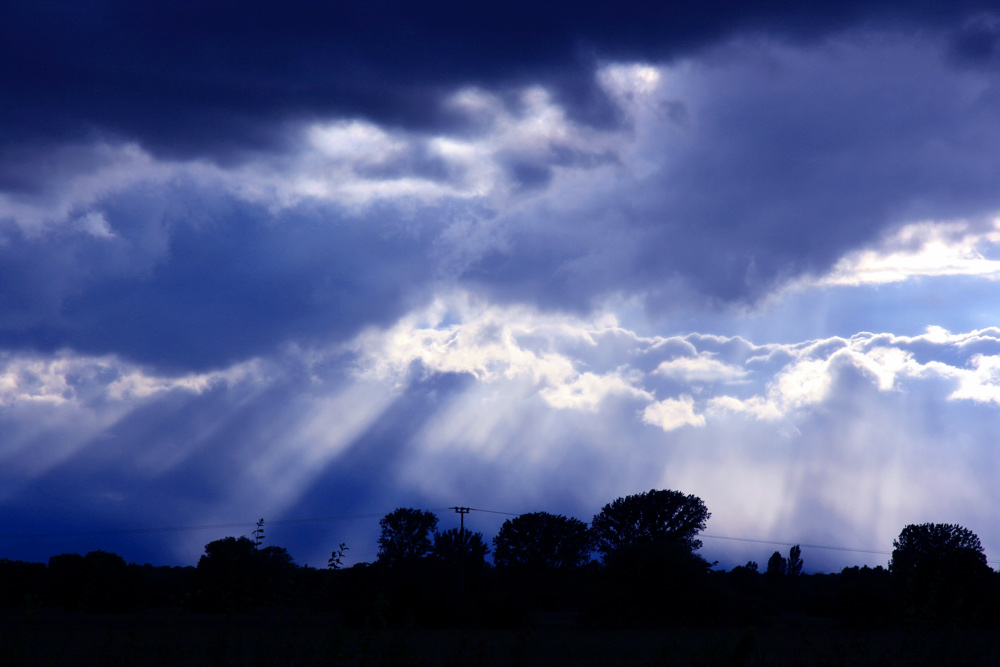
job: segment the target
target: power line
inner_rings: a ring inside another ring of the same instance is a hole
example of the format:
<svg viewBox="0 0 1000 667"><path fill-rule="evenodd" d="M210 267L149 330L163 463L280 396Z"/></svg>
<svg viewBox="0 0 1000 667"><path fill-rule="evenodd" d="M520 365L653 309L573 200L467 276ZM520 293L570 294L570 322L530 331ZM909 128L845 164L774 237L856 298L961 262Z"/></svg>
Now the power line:
<svg viewBox="0 0 1000 667"><path fill-rule="evenodd" d="M828 545L820 545L792 542L771 541L747 538L733 537L716 535L702 534L697 537L723 540L782 546L799 546L803 548L808 548L839 551L885 555L891 555L892 552L888 551L834 546Z"/></svg>
<svg viewBox="0 0 1000 667"><path fill-rule="evenodd" d="M363 519L382 518L386 514L378 514L348 515L339 516L298 519L291 519L268 521L268 525L285 524L294 524L335 521Z"/></svg>
<svg viewBox="0 0 1000 667"><path fill-rule="evenodd" d="M473 511L489 513L505 515L514 516L520 516L520 514L509 512L500 511L483 509L475 508L467 508Z"/></svg>
<svg viewBox="0 0 1000 667"><path fill-rule="evenodd" d="M117 529L94 531L68 531L44 533L20 534L0 534L0 539L31 539L65 537L79 537L113 535L140 534L162 532L175 532L237 528L253 526L255 522L246 522L242 523L220 524L150 528Z"/></svg>
<svg viewBox="0 0 1000 667"><path fill-rule="evenodd" d="M43 533L19 534L0 534L0 539L29 539L71 537L80 537L114 535L142 534L162 532L176 532L244 528L257 525L254 521L240 523L214 524L149 528L116 529L87 531L66 531ZM266 525L286 525L344 520L380 518L385 514L366 514L362 515L351 515L297 519L289 519L268 521Z"/></svg>

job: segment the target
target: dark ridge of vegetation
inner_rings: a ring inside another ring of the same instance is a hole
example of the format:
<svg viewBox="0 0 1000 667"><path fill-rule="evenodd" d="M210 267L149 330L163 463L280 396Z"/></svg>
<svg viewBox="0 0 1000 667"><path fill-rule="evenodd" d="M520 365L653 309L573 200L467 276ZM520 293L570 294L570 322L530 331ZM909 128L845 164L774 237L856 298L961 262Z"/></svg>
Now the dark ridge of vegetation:
<svg viewBox="0 0 1000 667"><path fill-rule="evenodd" d="M292 618L286 633L307 635L314 655L342 655L341 664L456 664L483 654L482 664L514 664L494 657L574 651L560 642L600 635L613 645L623 637L656 637L638 664L798 664L788 656L809 654L808 664L928 664L911 653L922 644L927 655L971 665L999 656L1000 576L988 567L979 539L970 530L951 524L908 525L894 542L889 567L849 567L836 574L804 574L800 547L771 554L762 573L754 561L723 572L697 554L698 538L710 515L699 497L655 490L609 502L591 523L539 511L507 520L492 541L494 566L487 563L488 544L482 535L461 528L437 532L437 517L429 511L400 508L382 518L378 560L344 568L345 543L333 551L326 570L297 566L284 548L265 544L262 519L251 537L228 537L210 542L195 568L127 564L120 556L102 551L52 556L47 564L0 559L0 606L10 623L4 624L4 647L19 646L29 664L73 664L49 642L59 622L86 629L99 617L116 619L107 628L132 628L144 651L151 618L162 619L155 633L175 630L206 652L217 651L223 664L249 662L231 643L244 618L249 629L260 623L263 638ZM975 641L965 649L981 653L952 653L941 628ZM168 664L191 663L184 649L167 647L160 655ZM431 637L447 637L451 631L479 643L441 647ZM593 648L567 664L599 664L600 649ZM788 640L796 631L815 638L811 650ZM14 639L12 628L19 628L46 645ZM697 629L696 640L681 639L680 629ZM688 657L658 662L657 654ZM706 638L715 632L720 639L711 649ZM58 640L68 647L78 640L68 636ZM110 654L114 660L128 662L127 655ZM304 658L286 664L313 664ZM833 637L853 637L847 645Z"/></svg>

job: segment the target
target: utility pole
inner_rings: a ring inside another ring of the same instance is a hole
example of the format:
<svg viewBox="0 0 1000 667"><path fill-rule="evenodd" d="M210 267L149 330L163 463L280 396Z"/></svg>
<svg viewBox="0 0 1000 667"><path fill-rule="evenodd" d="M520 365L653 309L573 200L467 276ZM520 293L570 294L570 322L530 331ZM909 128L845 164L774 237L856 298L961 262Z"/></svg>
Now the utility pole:
<svg viewBox="0 0 1000 667"><path fill-rule="evenodd" d="M472 510L468 507L452 507L450 508L460 515L460 530L459 573L459 588L460 612L464 624L466 616L465 611L466 606L465 601L465 572L466 546L466 538L464 530L464 516Z"/></svg>
<svg viewBox="0 0 1000 667"><path fill-rule="evenodd" d="M472 509L468 507L452 507L448 508L453 510L460 515L460 530L463 535L464 536L464 515L469 513ZM464 537L463 538L463 545L464 543Z"/></svg>

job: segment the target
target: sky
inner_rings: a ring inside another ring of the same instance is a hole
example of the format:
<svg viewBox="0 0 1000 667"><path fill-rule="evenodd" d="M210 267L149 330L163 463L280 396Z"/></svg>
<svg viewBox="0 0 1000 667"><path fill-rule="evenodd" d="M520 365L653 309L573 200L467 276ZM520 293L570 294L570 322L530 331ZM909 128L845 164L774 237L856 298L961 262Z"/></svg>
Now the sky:
<svg viewBox="0 0 1000 667"><path fill-rule="evenodd" d="M894 539L907 523L956 522L978 533L994 568L999 567L1000 292L1000 6L993 2L776 2L650 3L314 1L11 2L0 26L0 557L43 561L53 554L104 549L139 563L194 565L209 540L250 533L264 517L268 543L286 547L297 563L322 567L337 544L347 543L346 564L375 560L379 517L401 506L436 510L443 529L458 525L452 506L474 507L465 524L491 539L505 518L543 510L589 520L613 499L657 488L697 495L712 512L699 554L727 569L800 543L809 572L887 563Z"/></svg>

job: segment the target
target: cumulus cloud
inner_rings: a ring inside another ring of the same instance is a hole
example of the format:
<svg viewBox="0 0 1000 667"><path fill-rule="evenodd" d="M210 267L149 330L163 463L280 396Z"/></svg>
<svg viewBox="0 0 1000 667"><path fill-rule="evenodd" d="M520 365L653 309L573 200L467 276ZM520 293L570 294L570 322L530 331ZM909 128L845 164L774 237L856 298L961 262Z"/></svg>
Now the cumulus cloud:
<svg viewBox="0 0 1000 667"><path fill-rule="evenodd" d="M647 392L633 386L631 382L617 374L606 375L602 376L591 373L581 373L572 382L553 387L548 387L539 393L552 407L571 409L585 409L594 410L605 397L613 395L622 395L640 399L650 400L653 396Z"/></svg>
<svg viewBox="0 0 1000 667"><path fill-rule="evenodd" d="M498 307L471 299L468 294L456 294L448 299L439 298L427 309L409 315L390 330L364 332L352 346L360 355L360 371L363 376L404 382L416 362L419 373L466 373L488 383L505 380L524 381L535 387L542 398L555 408L594 410L605 397L616 395L648 400L653 396L634 385L641 380L641 372L615 369L600 373L582 370L587 365L560 351L578 344L595 347L601 334L615 328L613 322L592 322L542 314L531 309ZM460 317L460 322L446 323Z"/></svg>
<svg viewBox="0 0 1000 667"><path fill-rule="evenodd" d="M933 364L931 368L942 375L957 378L958 386L949 398L955 400L961 399L979 402L1000 404L1000 356L975 355L969 362L970 368L957 369L950 367Z"/></svg>
<svg viewBox="0 0 1000 667"><path fill-rule="evenodd" d="M254 515L323 516L330 501L360 512L402 504L438 507L461 498L504 511L552 509L586 518L613 497L645 487L679 488L702 496L713 510L716 534L878 546L939 501L925 493L898 498L918 482L942 491L966 472L961 458L949 459L936 447L945 427L919 405L965 420L954 434L973 449L990 437L982 411L996 410L999 383L1000 335L995 328L955 334L938 328L916 336L862 333L846 338L759 345L745 339L713 335L641 336L603 313L584 318L496 304L459 293L407 314L391 326L364 331L351 344L290 349L284 357L205 374L162 376L110 357L9 357L4 367L2 432L7 501L85 488L100 474L109 493L117 494L151 517L161 516L150 501L177 509L170 487L187 488L184 511L192 523L228 522L253 505ZM706 380L702 373L657 371L676 359L712 359L729 369ZM180 559L197 556L197 535L172 545ZM46 412L44 432L18 431L38 409ZM346 506L338 497L361 478L366 490ZM108 510L97 497L79 508L102 517ZM921 455L952 477L930 479ZM358 541L374 540L374 527L349 529ZM976 514L953 495L955 519ZM226 469L226 481L204 478L203 471ZM888 513L870 526L872 502ZM816 531L812 520L828 515L828 532ZM975 482L969 492L989 497L990 489Z"/></svg>
<svg viewBox="0 0 1000 667"><path fill-rule="evenodd" d="M687 425L696 426L704 426L706 417L695 413L693 398L687 394L675 399L667 399L650 404L642 411L642 419L645 423L657 426L667 432Z"/></svg>
<svg viewBox="0 0 1000 667"><path fill-rule="evenodd" d="M746 369L741 369L719 361L709 356L699 356L697 357L685 357L664 361L656 369L654 373L682 381L707 383L720 382L732 382L741 380L747 373Z"/></svg>
<svg viewBox="0 0 1000 667"><path fill-rule="evenodd" d="M862 333L847 339L836 337L799 343L757 345L741 339L699 335L671 338L629 336L630 346L616 350L591 372L593 354L581 354L576 345L601 346L603 333L620 328L612 321L601 325L573 318L544 315L531 310L497 307L457 294L449 303L441 300L429 309L411 314L392 329L366 331L352 347L359 355L359 374L405 384L414 374L463 373L487 384L522 380L554 408L595 409L606 396L619 394L647 404L640 413L643 422L669 431L686 424L701 426L709 419L725 419L728 413L741 413L769 421L789 419L831 401L846 384L861 383L878 392L901 391L907 383L935 378L954 388L942 400L996 401L997 355L978 352L1000 344L995 328L955 335L933 326L925 334L911 337ZM656 400L659 376L689 391ZM693 351L695 356L671 358L656 364L652 373L643 371L649 359L668 354L673 350ZM727 354L732 363L719 362L715 356Z"/></svg>

